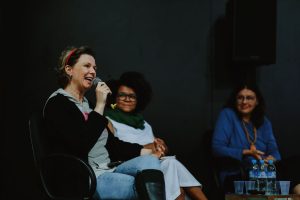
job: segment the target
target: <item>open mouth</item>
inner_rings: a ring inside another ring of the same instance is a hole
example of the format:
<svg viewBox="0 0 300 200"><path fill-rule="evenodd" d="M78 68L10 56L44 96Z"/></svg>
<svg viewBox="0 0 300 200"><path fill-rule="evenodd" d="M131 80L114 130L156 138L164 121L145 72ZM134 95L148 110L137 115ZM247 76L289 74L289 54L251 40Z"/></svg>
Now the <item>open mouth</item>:
<svg viewBox="0 0 300 200"><path fill-rule="evenodd" d="M94 78L92 77L85 77L84 79L90 82L91 83L92 82Z"/></svg>

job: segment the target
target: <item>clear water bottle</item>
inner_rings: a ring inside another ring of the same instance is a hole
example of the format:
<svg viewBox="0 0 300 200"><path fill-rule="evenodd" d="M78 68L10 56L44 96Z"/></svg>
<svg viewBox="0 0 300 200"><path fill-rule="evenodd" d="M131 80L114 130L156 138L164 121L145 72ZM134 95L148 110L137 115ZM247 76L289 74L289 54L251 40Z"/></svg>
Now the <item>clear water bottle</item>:
<svg viewBox="0 0 300 200"><path fill-rule="evenodd" d="M250 193L254 193L252 194L256 193L256 192L258 189L258 174L259 166L257 162L257 160L253 159L251 160L252 164L252 165L249 171L249 180L251 181L255 181L255 191L247 191Z"/></svg>
<svg viewBox="0 0 300 200"><path fill-rule="evenodd" d="M266 194L268 195L272 195L277 193L276 180L276 168L274 164L273 160L269 160L268 162L267 171L267 175Z"/></svg>
<svg viewBox="0 0 300 200"><path fill-rule="evenodd" d="M267 175L266 171L267 173L267 168L264 162L264 160L258 160L261 162L259 162L258 179L258 192L261 194L265 194L266 190L266 185Z"/></svg>

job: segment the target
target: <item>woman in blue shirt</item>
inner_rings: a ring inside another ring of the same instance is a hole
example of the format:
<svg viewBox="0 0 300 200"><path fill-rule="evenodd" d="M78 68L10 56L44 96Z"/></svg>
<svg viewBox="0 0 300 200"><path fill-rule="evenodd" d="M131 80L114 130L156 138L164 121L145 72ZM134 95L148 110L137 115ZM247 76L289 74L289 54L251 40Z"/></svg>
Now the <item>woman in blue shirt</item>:
<svg viewBox="0 0 300 200"><path fill-rule="evenodd" d="M217 157L229 157L241 161L241 163L247 165L251 159L262 159L266 161L271 160L277 161L281 159L277 144L273 132L271 122L265 117L265 103L262 95L257 86L250 84L241 84L233 91L221 113L220 113L217 121L215 127L212 140L212 148L213 154ZM223 184L227 177L238 175L239 171L225 170L220 172L220 180Z"/></svg>

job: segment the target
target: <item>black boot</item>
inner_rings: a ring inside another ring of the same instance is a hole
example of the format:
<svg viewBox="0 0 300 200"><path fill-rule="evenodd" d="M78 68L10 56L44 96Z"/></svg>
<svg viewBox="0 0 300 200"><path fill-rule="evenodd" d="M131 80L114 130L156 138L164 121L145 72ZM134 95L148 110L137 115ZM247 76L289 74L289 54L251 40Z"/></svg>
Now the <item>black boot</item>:
<svg viewBox="0 0 300 200"><path fill-rule="evenodd" d="M148 169L142 171L138 173L135 179L135 183L138 195L140 200L164 200L166 199L165 190L165 186L164 177L163 173L159 170L152 169Z"/></svg>

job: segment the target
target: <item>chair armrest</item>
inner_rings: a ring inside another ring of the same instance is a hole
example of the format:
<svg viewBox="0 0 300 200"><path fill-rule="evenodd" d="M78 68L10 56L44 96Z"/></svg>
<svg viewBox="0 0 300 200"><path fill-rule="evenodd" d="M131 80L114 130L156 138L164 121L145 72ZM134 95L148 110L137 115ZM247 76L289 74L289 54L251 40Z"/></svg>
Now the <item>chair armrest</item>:
<svg viewBox="0 0 300 200"><path fill-rule="evenodd" d="M213 172L215 181L218 188L222 188L223 187L222 184L223 184L221 180L220 179L220 172L223 171L234 172L238 172L243 180L246 176L246 174L242 161L239 160L231 157L225 156L219 156L221 157L216 156L214 157L213 158Z"/></svg>
<svg viewBox="0 0 300 200"><path fill-rule="evenodd" d="M51 199L69 200L84 199L92 199L95 192L96 186L96 178L93 170L90 165L81 159L75 156L66 154L52 154L47 156L42 160L40 174L41 172L42 183L45 190L48 195Z"/></svg>
<svg viewBox="0 0 300 200"><path fill-rule="evenodd" d="M216 167L220 170L234 170L232 171L240 170L242 167L242 162L239 160L231 157L223 156L221 157L214 157L214 162Z"/></svg>

